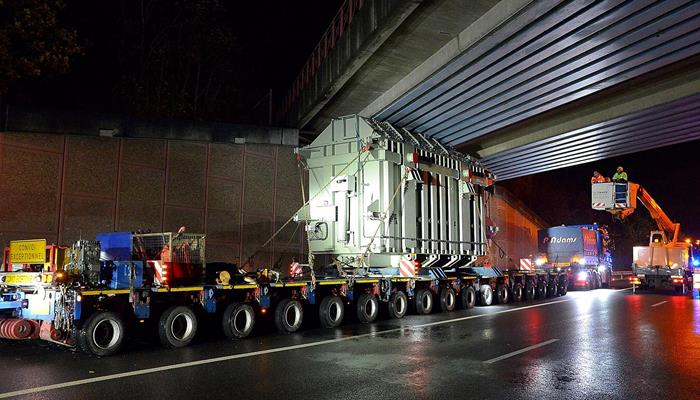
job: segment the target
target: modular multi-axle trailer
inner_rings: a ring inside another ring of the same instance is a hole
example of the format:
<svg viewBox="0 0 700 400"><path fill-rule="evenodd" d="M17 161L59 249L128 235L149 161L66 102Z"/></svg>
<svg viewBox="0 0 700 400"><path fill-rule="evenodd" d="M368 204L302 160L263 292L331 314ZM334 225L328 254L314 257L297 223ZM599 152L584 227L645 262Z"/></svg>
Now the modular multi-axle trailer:
<svg viewBox="0 0 700 400"><path fill-rule="evenodd" d="M98 235L95 241L80 240L71 247L46 246L45 242L11 244L0 277L0 337L7 339L37 338L79 348L91 354L106 356L119 350L127 328L149 320L154 321L161 341L167 347L187 346L196 335L199 317L208 314L217 315L227 338L242 338L250 335L259 316L270 315L281 332L296 332L301 326L306 312L317 313L322 327L332 328L340 325L349 310L363 323L373 322L384 307L389 318L401 318L410 310L419 314L527 300L565 295L569 284L566 272L503 270L485 263L487 252L486 200L494 178L478 161L446 148L433 139L369 119L353 116L334 120L312 144L298 151L298 159L309 172L308 192L303 194L305 202L295 219L304 225L309 247L308 263L291 262L289 275L267 269L247 273L230 264L206 263L204 235L187 233L111 233Z"/></svg>
<svg viewBox="0 0 700 400"><path fill-rule="evenodd" d="M17 270L0 272L2 285L0 305L0 339L40 339L77 348L91 354L106 356L113 354L121 347L126 331L152 319L163 345L171 348L187 346L196 335L199 318L209 313L220 318L224 334L233 340L251 335L257 318L270 314L280 332L295 332L300 328L306 311L317 313L322 327L331 328L340 326L347 312L354 314L360 322L370 323L377 319L382 307L389 318L401 318L410 311L419 314L428 314L437 310L447 312L460 308L469 309L477 305L488 305L539 299L566 294L567 283L564 275L555 275L542 271L501 271L495 268L477 268L440 277L421 275L413 277L391 276L387 277L347 275L343 277L308 276L280 279L271 270L248 274L235 274L233 270L220 270L211 284L188 285L185 270L194 271L199 264L170 262L164 257L158 259L96 262L101 280L99 285L84 285L88 281L66 269L33 268ZM83 240L68 250L72 259L76 253L95 251L97 242L88 243L90 249L80 248L87 244ZM141 236L128 233L115 233L136 243L142 240ZM158 270L174 272L170 284ZM167 239L177 235L173 233L158 233Z"/></svg>

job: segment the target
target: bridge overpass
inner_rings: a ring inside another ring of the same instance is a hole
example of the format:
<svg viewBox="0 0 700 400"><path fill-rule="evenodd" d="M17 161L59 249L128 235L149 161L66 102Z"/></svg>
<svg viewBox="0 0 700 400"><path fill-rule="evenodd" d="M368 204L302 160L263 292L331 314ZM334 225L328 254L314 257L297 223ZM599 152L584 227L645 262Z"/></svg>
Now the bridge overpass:
<svg viewBox="0 0 700 400"><path fill-rule="evenodd" d="M318 131L334 116L356 113L381 119L427 134L462 150L477 154L502 180L700 138L700 2L693 0L603 0L415 0L411 1L347 0L302 71L285 102L288 123L310 132Z"/></svg>

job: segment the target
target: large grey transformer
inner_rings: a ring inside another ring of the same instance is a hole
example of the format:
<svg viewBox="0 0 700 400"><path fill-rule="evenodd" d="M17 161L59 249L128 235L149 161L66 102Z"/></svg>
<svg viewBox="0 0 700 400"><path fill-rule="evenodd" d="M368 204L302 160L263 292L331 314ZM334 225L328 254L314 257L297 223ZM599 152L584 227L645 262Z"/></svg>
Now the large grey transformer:
<svg viewBox="0 0 700 400"><path fill-rule="evenodd" d="M486 253L485 196L495 177L475 159L445 147L434 139L372 119L355 116L336 118L310 145L297 150L308 171L308 205L298 213L297 218L305 223L311 251L318 263L335 264L339 270L387 275L413 276L437 270L445 271L468 266Z"/></svg>

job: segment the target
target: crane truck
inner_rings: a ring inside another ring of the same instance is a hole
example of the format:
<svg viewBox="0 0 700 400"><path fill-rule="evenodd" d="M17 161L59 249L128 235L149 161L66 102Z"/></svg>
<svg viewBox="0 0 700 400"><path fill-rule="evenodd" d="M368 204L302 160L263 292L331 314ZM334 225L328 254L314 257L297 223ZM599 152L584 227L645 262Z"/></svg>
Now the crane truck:
<svg viewBox="0 0 700 400"><path fill-rule="evenodd" d="M187 346L196 334L200 315L218 316L225 335L234 340L251 335L257 318L272 318L279 331L289 333L299 330L307 312L317 313L322 328L332 328L341 325L346 311L351 309L361 323L370 323L378 317L380 306L390 318L401 318L410 310L420 315L437 310L444 312L483 306L566 295L567 273L541 270L502 270L483 262L487 253L486 200L495 177L475 159L445 147L436 140L386 123L356 115L336 119L309 145L297 150L297 160L309 173L302 194L305 203L295 217L305 227L309 253L308 262L293 261L288 272L263 269L245 272L230 264L206 263L205 235L185 232L144 233L118 232L100 234L93 240L81 240L69 247L46 246L46 241L12 243L0 274L0 339L39 339L74 347L99 356L113 355L123 343L125 330L153 324L163 345L170 348ZM65 257L54 256L55 249L63 249Z"/></svg>
<svg viewBox="0 0 700 400"><path fill-rule="evenodd" d="M592 209L610 212L616 219L623 220L636 210L638 202L642 204L648 211L658 226L658 230L650 231L648 246L633 246L633 273L630 280L634 287L662 289L672 289L677 293L686 294L692 286L692 280L690 256L690 244L679 240L680 224L672 221L650 194L641 185L631 182L607 182L603 183L592 183Z"/></svg>
<svg viewBox="0 0 700 400"><path fill-rule="evenodd" d="M582 289L587 290L610 286L612 279L612 259L609 247L609 237L606 227L594 223L589 225L565 225L546 228L538 230L538 249L539 253L535 260L537 266L546 269L566 270L569 276L568 280L571 289Z"/></svg>

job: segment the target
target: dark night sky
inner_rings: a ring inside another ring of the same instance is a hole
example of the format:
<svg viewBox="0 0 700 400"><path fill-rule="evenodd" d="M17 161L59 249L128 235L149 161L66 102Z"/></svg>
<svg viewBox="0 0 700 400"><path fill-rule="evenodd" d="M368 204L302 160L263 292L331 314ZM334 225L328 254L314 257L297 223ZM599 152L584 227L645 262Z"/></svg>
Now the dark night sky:
<svg viewBox="0 0 700 400"><path fill-rule="evenodd" d="M234 36L235 48L229 55L235 66L234 73L226 83L235 87L241 94L229 101L246 103L219 119L228 122L247 122L247 111L254 107L265 107L268 90L273 89L273 100L281 99L340 7L342 0L315 0L293 1L260 0L253 2L233 0L193 0L192 4L222 3L225 10L221 17L231 22L225 27ZM67 0L61 18L65 25L77 31L79 40L84 49L84 54L76 59L69 74L23 83L4 99L9 103L108 112L129 113L119 99L120 64L125 56L122 52L124 41L130 40L125 33L123 14L126 8L133 16L140 4L158 4L166 8L175 3L187 3L187 0L169 0L141 1L129 0L101 2L90 0ZM160 16L160 23L168 17Z"/></svg>

